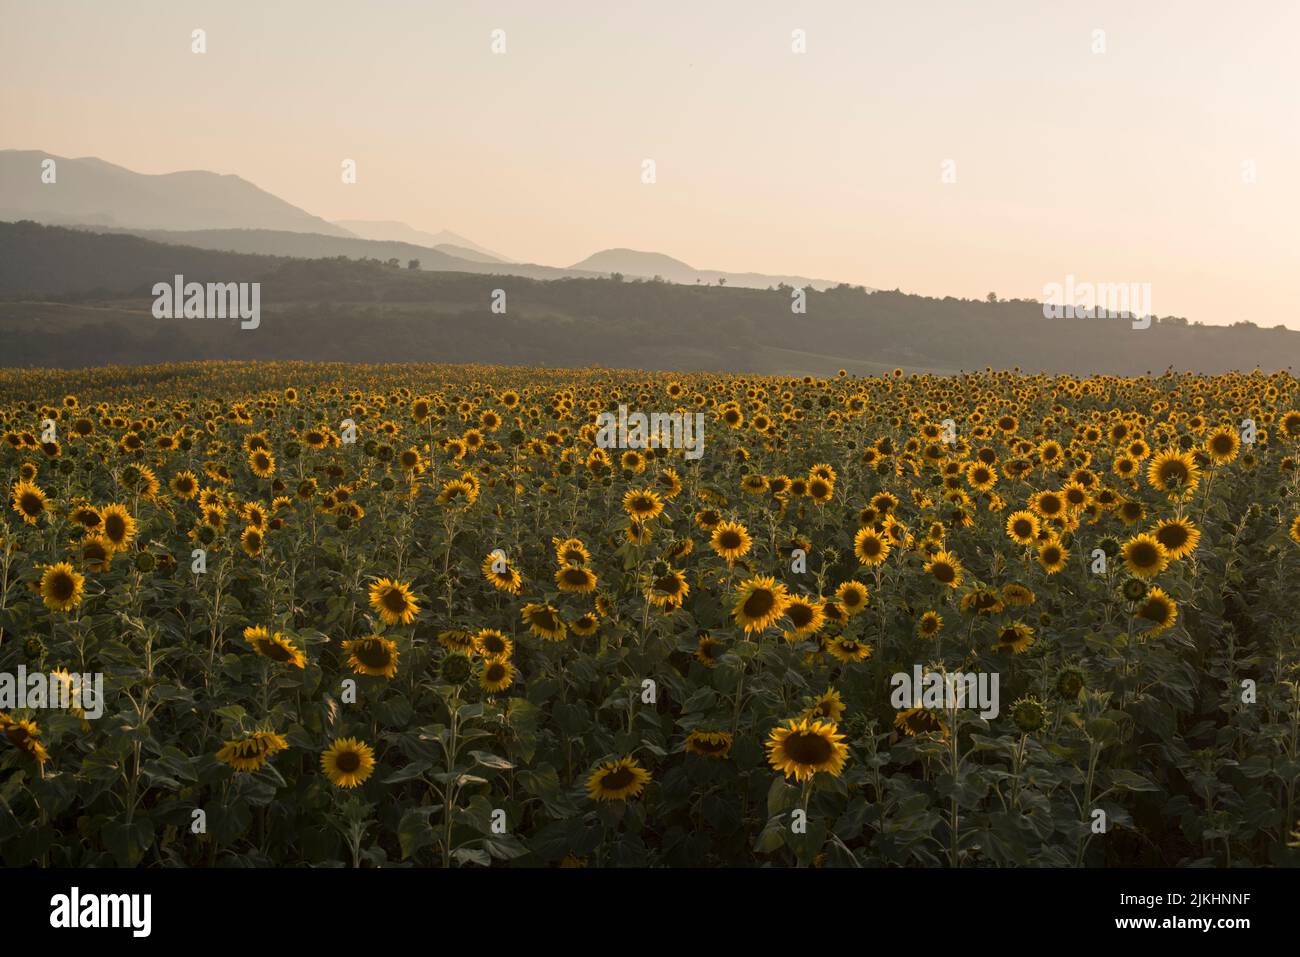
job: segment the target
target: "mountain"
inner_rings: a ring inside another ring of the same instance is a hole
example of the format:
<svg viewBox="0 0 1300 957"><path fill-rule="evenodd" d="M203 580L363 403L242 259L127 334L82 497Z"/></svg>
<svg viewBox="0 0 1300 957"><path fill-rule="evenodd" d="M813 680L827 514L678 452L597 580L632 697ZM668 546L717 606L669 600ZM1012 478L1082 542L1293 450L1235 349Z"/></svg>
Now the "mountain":
<svg viewBox="0 0 1300 957"><path fill-rule="evenodd" d="M598 252L573 265L571 269L608 275L618 273L624 276L651 279L657 277L670 282L686 284L702 283L714 285L725 279L725 284L737 287L764 289L779 285L824 290L840 284L835 281L797 276L784 276L745 272L741 273L698 269L665 254L621 248L613 248Z"/></svg>
<svg viewBox="0 0 1300 957"><path fill-rule="evenodd" d="M510 260L457 234L447 230L432 233L416 229L403 222L387 220L339 220L336 225L359 237L371 240L403 242L425 247L440 249L445 246L454 248L446 251L453 255L482 262L509 262Z"/></svg>
<svg viewBox="0 0 1300 957"><path fill-rule="evenodd" d="M807 292L806 314L792 315L789 295L780 290L591 278L536 279L461 271L426 271L370 259L270 257L152 242L139 236L19 223L0 223L0 364L7 366L139 365L202 359L487 363L551 367L604 366L830 376L842 368L855 375L879 375L895 368L944 373L988 367L1057 373L1135 375L1172 368L1207 373L1300 367L1300 332L1243 324L1201 327L1168 317L1139 330L1123 319L1045 319L1041 303L930 298L845 285ZM260 282L260 325L245 331L233 320L154 318L152 288L180 273L190 282ZM498 289L507 291L507 312L493 312Z"/></svg>
<svg viewBox="0 0 1300 957"><path fill-rule="evenodd" d="M190 231L134 229L100 230L135 235L155 242L266 256L284 256L308 259L342 257L353 259L399 260L402 267L412 260L419 261L421 270L463 272L497 275L512 275L543 279L589 276L597 274L524 263L506 263L496 260L485 261L476 251L448 245L436 249L398 241L383 241L300 232L254 229L227 229ZM459 252L473 258L461 258Z"/></svg>
<svg viewBox="0 0 1300 957"><path fill-rule="evenodd" d="M67 158L38 151L0 150L0 220L29 220L54 224L188 230L218 228L256 228L350 236L348 231L292 205L240 177L204 171L188 171L154 175L138 173L93 157ZM44 161L54 160L54 183L41 181Z"/></svg>

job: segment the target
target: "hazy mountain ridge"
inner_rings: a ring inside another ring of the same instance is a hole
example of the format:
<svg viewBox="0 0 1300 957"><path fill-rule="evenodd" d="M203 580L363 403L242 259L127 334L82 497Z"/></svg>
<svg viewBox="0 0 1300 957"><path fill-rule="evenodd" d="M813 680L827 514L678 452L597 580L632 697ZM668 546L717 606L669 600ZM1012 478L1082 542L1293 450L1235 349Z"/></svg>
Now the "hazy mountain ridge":
<svg viewBox="0 0 1300 957"><path fill-rule="evenodd" d="M361 238L378 241L402 242L435 249L451 247L459 251L444 250L461 257L486 262L511 262L511 260L454 232L445 229L435 233L417 229L404 222L389 220L336 220L334 224ZM465 252L472 252L477 256L467 256Z"/></svg>
<svg viewBox="0 0 1300 957"><path fill-rule="evenodd" d="M616 273L624 276L649 279L658 278L676 283L689 284L723 284L748 288L767 288L779 285L822 290L842 284L838 281L797 276L786 276L749 272L738 272L698 269L680 260L662 253L621 248L612 248L600 251L572 265L571 269L610 275Z"/></svg>
<svg viewBox="0 0 1300 957"><path fill-rule="evenodd" d="M257 228L313 232L343 237L352 234L283 200L240 177L200 170L145 175L94 157L68 158L39 151L0 150L0 219L13 220L29 219L52 224L187 230L217 228ZM54 160L54 183L42 182L43 162Z"/></svg>

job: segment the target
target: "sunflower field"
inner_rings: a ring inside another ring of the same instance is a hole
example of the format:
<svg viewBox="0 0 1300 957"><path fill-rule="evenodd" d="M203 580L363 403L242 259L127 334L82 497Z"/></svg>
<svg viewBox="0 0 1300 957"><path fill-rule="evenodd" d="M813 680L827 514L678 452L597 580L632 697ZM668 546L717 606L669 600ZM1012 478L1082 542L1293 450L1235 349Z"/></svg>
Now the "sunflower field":
<svg viewBox="0 0 1300 957"><path fill-rule="evenodd" d="M76 694L8 700L0 711L0 857L7 866L817 866L1277 866L1300 864L1300 487L1300 383L1288 373L1084 378L999 372L830 379L452 366L204 363L138 368L0 371L0 452L7 492L0 532L0 676L44 674ZM598 440L597 417L619 407L705 416L703 455L663 446L608 448ZM899 676L996 675L994 708L897 691ZM103 691L93 710L85 686L98 674Z"/></svg>

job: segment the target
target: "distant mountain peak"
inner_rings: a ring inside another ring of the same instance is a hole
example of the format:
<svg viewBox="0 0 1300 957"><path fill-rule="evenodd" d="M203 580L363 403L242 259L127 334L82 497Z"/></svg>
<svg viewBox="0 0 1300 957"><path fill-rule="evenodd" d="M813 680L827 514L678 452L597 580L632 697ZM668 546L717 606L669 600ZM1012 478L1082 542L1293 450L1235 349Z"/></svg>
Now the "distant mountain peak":
<svg viewBox="0 0 1300 957"><path fill-rule="evenodd" d="M390 220L338 220L333 224L361 238L379 241L402 242L433 248L456 247L461 251L452 253L475 261L507 263L511 260L456 233L446 230L433 233L418 229L402 221ZM466 256L465 252L473 252L474 256Z"/></svg>
<svg viewBox="0 0 1300 957"><path fill-rule="evenodd" d="M350 233L289 203L237 175L197 169L155 174L140 173L96 157L68 158L41 150L0 150L0 220L28 219L43 223L95 225L125 228L185 230L234 228L267 229L346 236ZM42 164L46 159L55 161L55 183L42 182Z"/></svg>

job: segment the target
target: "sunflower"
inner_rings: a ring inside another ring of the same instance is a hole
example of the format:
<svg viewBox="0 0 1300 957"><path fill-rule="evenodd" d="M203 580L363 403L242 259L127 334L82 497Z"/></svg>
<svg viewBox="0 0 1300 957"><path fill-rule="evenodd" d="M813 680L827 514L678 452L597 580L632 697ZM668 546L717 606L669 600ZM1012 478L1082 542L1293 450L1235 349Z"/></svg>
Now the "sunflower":
<svg viewBox="0 0 1300 957"><path fill-rule="evenodd" d="M259 478L269 478L275 473L276 467L274 457L269 450L258 448L249 453L247 462L250 470Z"/></svg>
<svg viewBox="0 0 1300 957"><path fill-rule="evenodd" d="M622 757L601 764L591 773L586 782L586 789L589 797L594 801L601 802L623 800L638 797L652 778L633 757Z"/></svg>
<svg viewBox="0 0 1300 957"><path fill-rule="evenodd" d="M1012 622L1004 625L999 629L993 646L995 650L1009 650L1016 654L1023 654L1034 641L1033 628L1020 622Z"/></svg>
<svg viewBox="0 0 1300 957"><path fill-rule="evenodd" d="M20 515L25 523L35 525L46 511L47 503L46 493L31 481L20 481L13 486L12 497L12 509Z"/></svg>
<svg viewBox="0 0 1300 957"><path fill-rule="evenodd" d="M714 527L710 542L711 548L721 557L731 563L750 551L752 540L744 524L733 522L723 522Z"/></svg>
<svg viewBox="0 0 1300 957"><path fill-rule="evenodd" d="M322 753L320 761L322 769L331 783L341 788L356 788L372 775L375 767L374 752L370 745L356 738L336 738L329 748Z"/></svg>
<svg viewBox="0 0 1300 957"><path fill-rule="evenodd" d="M754 576L741 584L733 610L733 617L737 625L743 628L746 633L761 632L773 625L784 615L789 596L784 585L776 582L774 578L765 576Z"/></svg>
<svg viewBox="0 0 1300 957"><path fill-rule="evenodd" d="M104 507L101 511L103 522L103 537L108 540L115 550L124 550L135 537L136 529L136 522L124 506L117 504L111 504Z"/></svg>
<svg viewBox="0 0 1300 957"><path fill-rule="evenodd" d="M416 616L420 610L408 583L402 583L386 578L380 578L369 587L369 599L371 607L378 613L386 625L409 624Z"/></svg>
<svg viewBox="0 0 1300 957"><path fill-rule="evenodd" d="M278 632L271 633L263 625L244 628L243 636L257 654L273 661L301 669L305 667L306 657L304 652Z"/></svg>
<svg viewBox="0 0 1300 957"><path fill-rule="evenodd" d="M0 712L0 732L11 745L34 759L42 765L48 760L49 754L45 747L38 741L41 731L34 721L26 719L16 719Z"/></svg>
<svg viewBox="0 0 1300 957"><path fill-rule="evenodd" d="M39 582L39 592L45 605L52 610L66 612L71 610L81 603L83 595L85 578L67 562L60 562L45 569Z"/></svg>
<svg viewBox="0 0 1300 957"><path fill-rule="evenodd" d="M1152 534L1165 549L1170 560L1182 559L1194 552L1199 543L1201 533L1190 520L1183 518L1163 520L1157 526Z"/></svg>
<svg viewBox="0 0 1300 957"><path fill-rule="evenodd" d="M97 532L102 525L102 517L98 509L86 504L82 504L75 507L69 514L69 520L90 532Z"/></svg>
<svg viewBox="0 0 1300 957"><path fill-rule="evenodd" d="M942 630L943 622L943 618L936 611L930 610L923 612L918 621L918 633L921 637L928 638L934 637Z"/></svg>
<svg viewBox="0 0 1300 957"><path fill-rule="evenodd" d="M837 606L849 617L862 612L867 606L869 595L867 587L859 581L851 580L842 583L835 592Z"/></svg>
<svg viewBox="0 0 1300 957"><path fill-rule="evenodd" d="M1123 545L1121 550L1125 566L1131 575L1141 578L1150 578L1165 570L1169 560L1169 553L1154 535L1141 534L1133 537Z"/></svg>
<svg viewBox="0 0 1300 957"><path fill-rule="evenodd" d="M85 536L81 542L81 561L91 570L97 572L107 571L111 565L113 553L113 549L108 541L100 535L91 533Z"/></svg>
<svg viewBox="0 0 1300 957"><path fill-rule="evenodd" d="M265 541L263 533L259 528L252 526L247 526L241 535L241 547L249 557L256 557L261 554Z"/></svg>
<svg viewBox="0 0 1300 957"><path fill-rule="evenodd" d="M859 640L842 635L829 639L826 643L826 651L842 663L854 663L862 661L871 656L872 650L870 645Z"/></svg>
<svg viewBox="0 0 1300 957"><path fill-rule="evenodd" d="M436 499L439 504L456 508L463 510L474 504L479 494L477 488L472 484L462 479L455 479L445 482Z"/></svg>
<svg viewBox="0 0 1300 957"><path fill-rule="evenodd" d="M1000 594L990 589L977 587L962 596L959 607L963 613L992 615L1000 613L1005 609Z"/></svg>
<svg viewBox="0 0 1300 957"><path fill-rule="evenodd" d="M1007 534L1012 540L1022 545L1032 545L1038 538L1040 527L1038 517L1031 512L1022 510L1012 513L1008 518L1005 526Z"/></svg>
<svg viewBox="0 0 1300 957"><path fill-rule="evenodd" d="M495 629L486 628L479 631L474 637L474 646L478 653L487 658L509 658L513 653L514 647L513 642L501 632Z"/></svg>
<svg viewBox="0 0 1300 957"><path fill-rule="evenodd" d="M1037 554L1037 559L1040 565L1048 575L1056 574L1065 568L1069 557L1069 551L1054 537L1050 537L1040 544Z"/></svg>
<svg viewBox="0 0 1300 957"><path fill-rule="evenodd" d="M807 497L811 498L816 504L821 505L829 501L833 496L835 487L833 482L820 477L809 477L808 482Z"/></svg>
<svg viewBox="0 0 1300 957"><path fill-rule="evenodd" d="M891 546L889 541L877 534L873 528L862 528L856 533L854 541L854 551L860 563L865 566L876 566L884 562L890 552Z"/></svg>
<svg viewBox="0 0 1300 957"><path fill-rule="evenodd" d="M664 506L661 498L657 492L651 489L631 490L626 493L622 502L623 509L633 522L641 524L654 519L663 512Z"/></svg>
<svg viewBox="0 0 1300 957"><path fill-rule="evenodd" d="M1205 441L1204 450L1214 464L1219 465L1229 463L1236 459L1240 449L1241 441L1235 429L1228 427L1221 427L1210 434Z"/></svg>
<svg viewBox="0 0 1300 957"><path fill-rule="evenodd" d="M715 667L724 650L724 644L705 633L698 636L696 649L694 656L700 663L709 668Z"/></svg>
<svg viewBox="0 0 1300 957"><path fill-rule="evenodd" d="M684 574L679 570L667 569L663 575L654 576L645 589L646 598L652 603L662 608L670 610L680 607L691 590Z"/></svg>
<svg viewBox="0 0 1300 957"><path fill-rule="evenodd" d="M1147 473L1147 481L1159 491L1170 493L1189 493L1195 489L1199 483L1200 469L1191 453L1181 453L1173 449L1168 449L1154 456L1148 466Z"/></svg>
<svg viewBox="0 0 1300 957"><path fill-rule="evenodd" d="M1041 517L1047 519L1060 517L1066 508L1066 502L1063 496L1056 491L1044 490L1031 497L1029 504L1031 509Z"/></svg>
<svg viewBox="0 0 1300 957"><path fill-rule="evenodd" d="M821 601L809 600L799 596L794 596L787 602L785 616L795 628L792 632L787 632L785 638L792 640L815 634L822 626L825 619Z"/></svg>
<svg viewBox="0 0 1300 957"><path fill-rule="evenodd" d="M727 758L733 743L733 737L731 733L723 731L713 731L693 730L688 735L685 741L685 752L707 758L720 760Z"/></svg>
<svg viewBox="0 0 1300 957"><path fill-rule="evenodd" d="M823 694L812 700L811 704L806 708L801 717L805 718L825 720L837 725L846 708L838 690L829 687Z"/></svg>
<svg viewBox="0 0 1300 957"><path fill-rule="evenodd" d="M438 633L437 638L438 643L451 652L465 654L476 650L475 635L460 629L451 629Z"/></svg>
<svg viewBox="0 0 1300 957"><path fill-rule="evenodd" d="M695 513L695 522L702 529L706 531L711 531L719 526L723 521L721 513L714 509L709 508L700 510Z"/></svg>
<svg viewBox="0 0 1300 957"><path fill-rule="evenodd" d="M506 691L514 681L514 669L507 657L491 657L484 660L479 677L479 685L484 691L495 693Z"/></svg>
<svg viewBox="0 0 1300 957"><path fill-rule="evenodd" d="M548 604L534 603L528 603L521 610L521 618L531 632L546 640L559 641L565 638L567 627L556 608Z"/></svg>
<svg viewBox="0 0 1300 957"><path fill-rule="evenodd" d="M553 538L552 543L555 548L556 562L561 565L584 565L590 561L590 553L582 541L576 538L570 538L562 540Z"/></svg>
<svg viewBox="0 0 1300 957"><path fill-rule="evenodd" d="M587 594L595 591L597 584L597 576L587 568L579 565L565 565L555 572L555 583L562 592L581 594Z"/></svg>
<svg viewBox="0 0 1300 957"><path fill-rule="evenodd" d="M175 497L183 501L193 500L198 491L198 477L192 472L187 470L176 473L169 483L169 487Z"/></svg>
<svg viewBox="0 0 1300 957"><path fill-rule="evenodd" d="M519 571L510 564L508 559L501 550L496 550L485 557L480 567L484 578L496 589L514 595L518 595L522 588L522 577Z"/></svg>
<svg viewBox="0 0 1300 957"><path fill-rule="evenodd" d="M770 731L767 743L768 761L774 769L799 782L810 780L817 772L826 772L835 777L841 775L848 756L848 749L833 723L805 718L788 720Z"/></svg>
<svg viewBox="0 0 1300 957"><path fill-rule="evenodd" d="M950 588L958 588L962 582L964 573L962 565L956 557L945 550L940 550L933 555L929 562L924 565L924 571L928 573L940 584Z"/></svg>
<svg viewBox="0 0 1300 957"><path fill-rule="evenodd" d="M238 772L253 772L263 767L273 755L288 748L288 743L283 736L268 731L259 731L225 742L215 757Z"/></svg>
<svg viewBox="0 0 1300 957"><path fill-rule="evenodd" d="M349 655L348 664L356 674L384 677L390 679L396 676L400 654L397 649L396 643L381 636L376 635L342 642L342 650Z"/></svg>
<svg viewBox="0 0 1300 957"><path fill-rule="evenodd" d="M585 637L595 633L599 626L599 618L594 612L586 612L573 621L568 624L575 635Z"/></svg>
<svg viewBox="0 0 1300 957"><path fill-rule="evenodd" d="M1002 599L1007 605L1026 607L1035 603L1036 599L1035 593L1027 587L1018 583L1012 582L1004 586L1002 590Z"/></svg>
<svg viewBox="0 0 1300 957"><path fill-rule="evenodd" d="M1136 617L1152 624L1146 632L1153 635L1165 631L1175 623L1178 613L1177 605L1169 595L1158 587L1151 587L1134 612Z"/></svg>
<svg viewBox="0 0 1300 957"><path fill-rule="evenodd" d="M948 735L948 729L946 723L936 714L921 706L901 710L897 713L893 722L895 729L908 736L916 736L924 734L938 734L941 738L946 739Z"/></svg>

